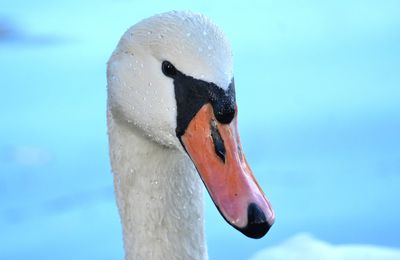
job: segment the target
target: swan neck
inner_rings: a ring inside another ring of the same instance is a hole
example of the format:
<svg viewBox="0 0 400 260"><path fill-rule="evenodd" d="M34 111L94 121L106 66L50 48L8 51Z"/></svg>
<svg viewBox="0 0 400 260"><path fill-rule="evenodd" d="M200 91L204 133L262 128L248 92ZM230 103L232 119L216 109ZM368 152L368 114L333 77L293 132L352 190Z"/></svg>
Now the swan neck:
<svg viewBox="0 0 400 260"><path fill-rule="evenodd" d="M187 155L176 149L164 147L151 140L129 123L120 123L109 114L108 123L109 133L110 155L114 181L117 204L119 209L123 231L125 254L126 260L147 259L207 259L207 252L205 244L203 210L203 188L199 177Z"/></svg>

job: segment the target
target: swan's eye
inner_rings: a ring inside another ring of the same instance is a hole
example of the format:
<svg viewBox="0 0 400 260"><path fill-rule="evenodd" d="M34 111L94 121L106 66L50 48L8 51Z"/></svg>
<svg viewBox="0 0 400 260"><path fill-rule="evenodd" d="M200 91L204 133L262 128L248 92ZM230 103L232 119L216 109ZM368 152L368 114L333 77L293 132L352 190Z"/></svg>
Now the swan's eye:
<svg viewBox="0 0 400 260"><path fill-rule="evenodd" d="M162 71L165 75L169 77L173 77L177 74L177 70L176 69L171 63L167 61L163 61L162 66Z"/></svg>

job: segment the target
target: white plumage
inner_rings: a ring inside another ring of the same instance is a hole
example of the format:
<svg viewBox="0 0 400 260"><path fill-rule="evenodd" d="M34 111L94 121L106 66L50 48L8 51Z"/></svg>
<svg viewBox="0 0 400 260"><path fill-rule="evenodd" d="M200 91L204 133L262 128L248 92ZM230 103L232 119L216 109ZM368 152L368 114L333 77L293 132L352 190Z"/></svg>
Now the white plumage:
<svg viewBox="0 0 400 260"><path fill-rule="evenodd" d="M169 60L180 70L188 75L214 83L223 88L227 88L232 78L232 63L231 50L223 33L204 16L188 12L170 12L146 19L131 28L124 34L109 61L107 74L108 84L108 119L110 154L114 178L117 201L123 227L124 245L127 259L207 259L207 253L204 235L202 187L201 182L192 163L179 142L175 134L176 122L176 105L173 82L162 74L160 63L164 60Z"/></svg>

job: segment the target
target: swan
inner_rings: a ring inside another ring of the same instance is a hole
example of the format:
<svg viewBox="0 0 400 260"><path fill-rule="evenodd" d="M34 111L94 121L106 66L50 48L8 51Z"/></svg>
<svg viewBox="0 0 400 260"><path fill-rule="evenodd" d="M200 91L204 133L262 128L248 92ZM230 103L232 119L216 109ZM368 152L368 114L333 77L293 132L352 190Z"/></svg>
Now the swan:
<svg viewBox="0 0 400 260"><path fill-rule="evenodd" d="M218 27L205 16L187 11L172 11L144 19L126 31L109 59L107 67L107 119L111 166L113 174L116 199L122 225L125 255L125 259L207 259L207 250L205 242L202 186L203 182L219 212L228 223L248 237L259 238L265 235L273 223L275 216L270 204L254 177L242 151L237 128L237 109L234 86L232 53L226 37Z"/></svg>

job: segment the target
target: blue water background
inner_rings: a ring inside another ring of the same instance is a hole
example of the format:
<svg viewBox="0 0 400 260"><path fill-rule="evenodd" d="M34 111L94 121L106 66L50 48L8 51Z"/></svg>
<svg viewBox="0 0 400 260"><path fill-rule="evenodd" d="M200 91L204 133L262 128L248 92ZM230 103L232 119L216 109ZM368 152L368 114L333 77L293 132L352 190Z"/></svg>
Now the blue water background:
<svg viewBox="0 0 400 260"><path fill-rule="evenodd" d="M332 243L364 243L400 247L400 224L400 1L255 1L234 3L230 1L134 1L119 0L83 1L0 1L0 259L123 259L123 251L120 225L114 198L108 155L105 115L106 85L106 62L120 37L127 28L141 19L157 13L174 9L189 9L209 15L227 34L233 47L241 139L249 162L256 176L275 208L277 219L269 234L261 240L248 239L225 223L206 195L206 227L210 259L246 259L260 249L273 245L296 233L306 231Z"/></svg>

